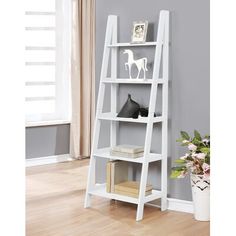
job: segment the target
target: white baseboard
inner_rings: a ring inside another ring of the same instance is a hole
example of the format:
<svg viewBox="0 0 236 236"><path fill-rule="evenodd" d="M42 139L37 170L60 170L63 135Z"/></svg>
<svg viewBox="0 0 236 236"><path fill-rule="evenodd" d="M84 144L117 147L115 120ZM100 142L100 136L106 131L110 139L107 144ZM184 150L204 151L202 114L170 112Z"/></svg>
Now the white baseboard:
<svg viewBox="0 0 236 236"><path fill-rule="evenodd" d="M194 212L193 207L193 202L191 201L182 200L173 198L168 198L168 210L181 211L181 212L192 213Z"/></svg>
<svg viewBox="0 0 236 236"><path fill-rule="evenodd" d="M182 200L173 198L167 198L167 209L170 210L177 211L181 212L192 213L194 212L193 207L193 202L191 201ZM158 205L151 203L146 203L146 205L150 205L151 206L160 208L160 205Z"/></svg>
<svg viewBox="0 0 236 236"><path fill-rule="evenodd" d="M36 166L48 164L57 163L62 162L75 160L72 158L71 158L69 154L64 154L62 155L58 155L50 156L35 158L26 159L26 167Z"/></svg>

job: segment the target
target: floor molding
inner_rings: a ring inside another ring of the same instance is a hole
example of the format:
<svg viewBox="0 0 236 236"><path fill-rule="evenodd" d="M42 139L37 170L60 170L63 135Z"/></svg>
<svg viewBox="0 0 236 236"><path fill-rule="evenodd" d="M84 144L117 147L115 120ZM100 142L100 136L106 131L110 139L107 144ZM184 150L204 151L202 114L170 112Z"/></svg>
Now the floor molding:
<svg viewBox="0 0 236 236"><path fill-rule="evenodd" d="M192 213L194 212L193 207L193 202L191 201L182 200L173 198L168 198L168 209L171 210L184 212L188 213Z"/></svg>
<svg viewBox="0 0 236 236"><path fill-rule="evenodd" d="M173 198L167 198L167 205L168 205L167 209L170 210L182 212L188 213L192 213L194 212L193 207L193 202L191 201L182 200ZM146 203L146 205L149 205L155 207L160 208L160 205L158 205L150 203Z"/></svg>
<svg viewBox="0 0 236 236"><path fill-rule="evenodd" d="M57 163L68 161L73 161L74 159L69 156L71 155L67 154L61 154L63 155L58 155L42 157L26 159L26 167L29 167L43 165Z"/></svg>

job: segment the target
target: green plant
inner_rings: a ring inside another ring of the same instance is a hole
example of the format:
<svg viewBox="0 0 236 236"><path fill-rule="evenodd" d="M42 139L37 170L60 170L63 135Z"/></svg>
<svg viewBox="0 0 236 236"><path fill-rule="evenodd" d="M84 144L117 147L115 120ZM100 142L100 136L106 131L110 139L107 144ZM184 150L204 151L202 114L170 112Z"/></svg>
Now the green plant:
<svg viewBox="0 0 236 236"><path fill-rule="evenodd" d="M181 146L187 146L188 150L188 153L176 160L175 159L175 163L178 165L174 167L172 167L172 171L170 177L173 178L182 178L186 176L189 172L193 174L202 175L203 175L208 178L209 178L210 172L210 136L208 135L203 136L205 137L201 137L200 133L196 130L194 130L194 138L190 137L188 133L184 131L181 131L181 138L175 141L182 143L181 144Z"/></svg>

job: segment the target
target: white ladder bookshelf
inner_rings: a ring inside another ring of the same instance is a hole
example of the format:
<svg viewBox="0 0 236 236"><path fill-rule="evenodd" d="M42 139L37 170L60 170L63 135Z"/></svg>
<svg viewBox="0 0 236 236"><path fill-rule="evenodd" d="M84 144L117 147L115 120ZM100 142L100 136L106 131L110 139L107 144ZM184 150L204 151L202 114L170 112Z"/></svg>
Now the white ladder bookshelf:
<svg viewBox="0 0 236 236"><path fill-rule="evenodd" d="M141 44L117 43L117 16L112 15L108 16L102 64L96 114L93 141L91 153L87 185L84 208L90 207L92 195L118 200L131 203L137 204L137 208L136 221L142 220L143 216L144 204L151 201L161 198L161 211L167 210L167 140L168 108L168 87L169 47L169 11L163 10L160 13L157 36L157 42L148 42ZM139 197L135 198L117 194L106 192L106 183L97 185L95 177L95 164L98 157L127 161L130 162L141 163L142 167L141 173ZM122 157L111 156L109 151L111 147L103 148L98 148L99 137L102 120L107 120L111 122L110 137L110 147L117 145L117 135L119 122L129 122L142 123L146 124L146 132L143 157L135 158L134 159ZM134 47L141 47L150 46L155 48L154 66L152 79L135 79L117 78L117 55L120 47ZM117 117L117 94L119 84L150 84L151 88L149 106L149 113L148 117L140 117L137 119ZM147 180L149 163L161 160L161 190L153 190L151 195L145 196L145 191ZM161 153L151 153L151 141L153 130L153 124L162 122L161 140L162 144ZM106 84L111 84L111 112L106 113L102 112L105 93L105 88ZM154 117L157 95L157 88L158 84L162 84L162 112L161 116ZM111 54L111 77L107 77L109 58ZM162 65L162 78L159 77L161 67ZM162 64L161 62L162 55Z"/></svg>

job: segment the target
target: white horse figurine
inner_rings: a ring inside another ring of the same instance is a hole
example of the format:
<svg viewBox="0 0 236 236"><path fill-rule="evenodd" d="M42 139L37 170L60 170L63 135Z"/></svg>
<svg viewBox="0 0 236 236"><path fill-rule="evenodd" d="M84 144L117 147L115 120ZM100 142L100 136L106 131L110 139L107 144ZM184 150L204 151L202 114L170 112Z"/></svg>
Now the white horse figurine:
<svg viewBox="0 0 236 236"><path fill-rule="evenodd" d="M123 54L128 54L128 61L125 65L126 71L128 66L129 72L129 78L132 79L131 74L131 68L133 64L135 64L138 70L138 74L136 79L138 79L141 71L142 69L144 73L144 79L146 79L146 71L148 71L147 68L147 58L143 58L135 60L134 61L133 52L131 50L127 49L125 50L124 50Z"/></svg>

